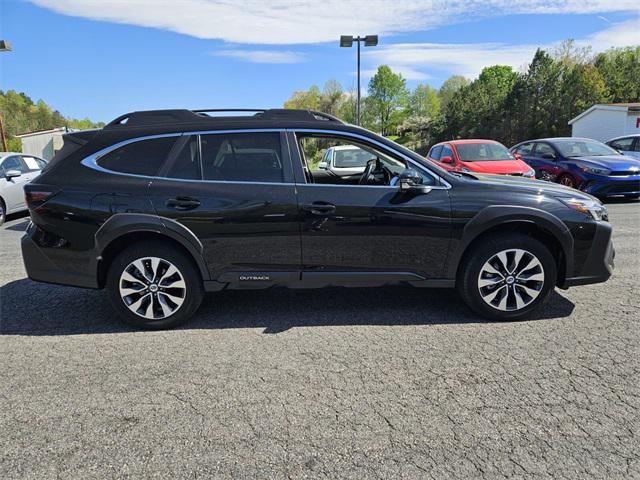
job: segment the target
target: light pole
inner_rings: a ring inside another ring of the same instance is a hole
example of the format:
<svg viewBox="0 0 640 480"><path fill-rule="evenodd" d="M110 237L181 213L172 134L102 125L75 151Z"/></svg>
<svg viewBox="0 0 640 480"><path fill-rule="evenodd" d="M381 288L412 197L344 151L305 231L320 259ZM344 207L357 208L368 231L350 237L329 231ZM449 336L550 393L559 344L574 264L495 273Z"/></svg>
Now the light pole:
<svg viewBox="0 0 640 480"><path fill-rule="evenodd" d="M361 99L360 70L360 43L363 42L365 47L374 46L378 44L378 35L369 35L362 37L358 36L356 37L348 35L344 35L340 37L340 47L351 48L355 41L357 44L357 91L356 114L356 125L360 125L360 111L361 113L360 104Z"/></svg>
<svg viewBox="0 0 640 480"><path fill-rule="evenodd" d="M0 113L0 136L2 144L3 151L7 151L8 149L6 141L3 122L2 116ZM0 40L0 52L6 52L11 51L11 46L9 42L5 40Z"/></svg>

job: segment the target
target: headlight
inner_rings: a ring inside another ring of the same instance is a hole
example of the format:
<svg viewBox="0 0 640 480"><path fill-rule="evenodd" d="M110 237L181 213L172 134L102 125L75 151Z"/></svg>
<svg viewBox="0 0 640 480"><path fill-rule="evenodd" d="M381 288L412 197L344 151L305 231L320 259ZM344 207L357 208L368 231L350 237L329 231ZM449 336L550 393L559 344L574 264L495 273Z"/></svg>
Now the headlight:
<svg viewBox="0 0 640 480"><path fill-rule="evenodd" d="M585 214L597 221L608 221L608 213L607 209L603 204L596 200L591 200L571 198L572 199L559 199L568 207Z"/></svg>
<svg viewBox="0 0 640 480"><path fill-rule="evenodd" d="M529 178L535 178L535 170L532 168L530 168L527 172L523 173L523 176Z"/></svg>
<svg viewBox="0 0 640 480"><path fill-rule="evenodd" d="M611 170L609 170L605 168L592 167L580 166L581 170L587 173L589 173L599 175L608 176L611 174Z"/></svg>

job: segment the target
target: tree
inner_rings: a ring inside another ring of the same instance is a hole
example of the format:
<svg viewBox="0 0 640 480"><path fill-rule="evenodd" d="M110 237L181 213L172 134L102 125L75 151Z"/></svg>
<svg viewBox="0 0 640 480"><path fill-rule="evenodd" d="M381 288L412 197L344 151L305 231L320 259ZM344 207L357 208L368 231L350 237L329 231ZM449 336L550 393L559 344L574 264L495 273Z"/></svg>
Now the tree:
<svg viewBox="0 0 640 480"><path fill-rule="evenodd" d="M405 79L399 74L394 73L388 66L383 65L378 68L376 73L371 79L368 86L368 97L372 112L376 118L379 130L382 135L387 135L392 131L394 123L396 125L402 120L401 113L406 106L408 93Z"/></svg>
<svg viewBox="0 0 640 480"><path fill-rule="evenodd" d="M419 84L409 96L408 105L411 116L431 118L435 117L440 112L440 99L436 90L424 84Z"/></svg>
<svg viewBox="0 0 640 480"><path fill-rule="evenodd" d="M608 100L613 103L620 102L636 102L640 100L640 46L635 47L619 48L613 48L596 56L594 65L599 72L606 86L608 93Z"/></svg>
<svg viewBox="0 0 640 480"><path fill-rule="evenodd" d="M439 92L441 107L444 108L449 102L452 98L455 93L463 87L467 86L472 82L464 77L459 75L455 75L450 77L444 82L440 88Z"/></svg>
<svg viewBox="0 0 640 480"><path fill-rule="evenodd" d="M320 88L316 85L312 85L307 91L295 91L289 100L285 101L284 106L285 109L301 109L320 110L320 101L321 93Z"/></svg>

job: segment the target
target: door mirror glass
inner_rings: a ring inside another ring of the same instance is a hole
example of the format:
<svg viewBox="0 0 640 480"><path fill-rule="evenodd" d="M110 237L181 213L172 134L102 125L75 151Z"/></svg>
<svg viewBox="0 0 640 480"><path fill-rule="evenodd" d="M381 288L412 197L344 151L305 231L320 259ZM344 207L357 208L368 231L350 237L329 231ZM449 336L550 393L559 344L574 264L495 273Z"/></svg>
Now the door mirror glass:
<svg viewBox="0 0 640 480"><path fill-rule="evenodd" d="M453 164L453 160L451 156L443 156L440 160L442 163Z"/></svg>
<svg viewBox="0 0 640 480"><path fill-rule="evenodd" d="M406 191L410 190L415 187L419 186L422 182L422 177L416 170L412 169L406 169L399 175L397 184L398 184L401 191Z"/></svg>
<svg viewBox="0 0 640 480"><path fill-rule="evenodd" d="M12 179L10 178L20 177L22 174L22 172L18 170L12 169L5 171L4 175L6 179Z"/></svg>

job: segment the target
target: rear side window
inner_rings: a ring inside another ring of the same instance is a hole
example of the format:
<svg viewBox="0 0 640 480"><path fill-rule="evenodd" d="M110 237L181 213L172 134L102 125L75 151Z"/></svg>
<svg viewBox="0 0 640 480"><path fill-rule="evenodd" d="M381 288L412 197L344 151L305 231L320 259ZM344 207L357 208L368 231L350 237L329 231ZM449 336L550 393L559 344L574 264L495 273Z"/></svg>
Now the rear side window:
<svg viewBox="0 0 640 480"><path fill-rule="evenodd" d="M155 176L164 162L167 158L173 146L176 141L176 137L163 137L159 138L137 141L118 148L104 155L97 160L98 165L106 169L122 173L150 176Z"/></svg>
<svg viewBox="0 0 640 480"><path fill-rule="evenodd" d="M517 153L524 156L529 156L531 153L533 147L533 143L526 143L517 147L515 151Z"/></svg>
<svg viewBox="0 0 640 480"><path fill-rule="evenodd" d="M198 138L196 134L192 136L182 136L176 141L169 156L168 167L168 171L166 177L178 179L201 180L201 173L198 150Z"/></svg>
<svg viewBox="0 0 640 480"><path fill-rule="evenodd" d="M263 132L265 133L235 134L210 134L201 136L202 171L204 180L272 182L276 183L284 181L284 173L280 140L280 135L276 132Z"/></svg>
<svg viewBox="0 0 640 480"><path fill-rule="evenodd" d="M438 145L438 146L433 147L430 152L429 157L435 160L439 160L440 158L443 147L442 145Z"/></svg>

